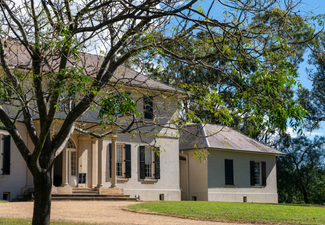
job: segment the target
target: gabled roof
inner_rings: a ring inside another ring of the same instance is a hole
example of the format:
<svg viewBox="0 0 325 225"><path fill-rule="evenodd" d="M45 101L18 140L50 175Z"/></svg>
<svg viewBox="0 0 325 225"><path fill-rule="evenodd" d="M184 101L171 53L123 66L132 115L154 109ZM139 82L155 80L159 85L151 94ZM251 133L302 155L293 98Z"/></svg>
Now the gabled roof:
<svg viewBox="0 0 325 225"><path fill-rule="evenodd" d="M122 65L117 68L110 81L112 83L117 82L119 84L128 86L144 88L152 90L164 91L181 94L185 94L185 92L181 90L160 82L146 76L140 72L135 71ZM32 69L32 63L31 58L28 52L24 46L19 42L11 39L7 41L6 48L6 58L9 66L28 70ZM89 76L95 76L101 65L105 57L86 53L80 53L78 62L71 58L68 63L68 67L71 67L75 65L80 66L84 68L84 72ZM46 72L57 71L60 62L58 57L55 55L51 56L51 53L49 53L50 58L48 60L42 67L43 71ZM8 50L10 47L10 51Z"/></svg>
<svg viewBox="0 0 325 225"><path fill-rule="evenodd" d="M186 125L182 134L179 140L180 141L179 146L180 151L184 150L199 149L213 149L230 150L242 152L262 153L266 154L285 155L281 152L265 145L236 131L224 126L214 125L209 124L201 125L195 125Z"/></svg>

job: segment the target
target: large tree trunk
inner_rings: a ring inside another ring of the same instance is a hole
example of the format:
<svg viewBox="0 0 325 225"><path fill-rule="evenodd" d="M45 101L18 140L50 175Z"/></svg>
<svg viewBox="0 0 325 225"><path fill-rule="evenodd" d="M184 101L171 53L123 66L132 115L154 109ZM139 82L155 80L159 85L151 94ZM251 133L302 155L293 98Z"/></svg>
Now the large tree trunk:
<svg viewBox="0 0 325 225"><path fill-rule="evenodd" d="M44 172L41 176L35 177L34 178L34 208L32 224L35 225L49 225L50 223L51 200L52 182L51 169L47 172Z"/></svg>

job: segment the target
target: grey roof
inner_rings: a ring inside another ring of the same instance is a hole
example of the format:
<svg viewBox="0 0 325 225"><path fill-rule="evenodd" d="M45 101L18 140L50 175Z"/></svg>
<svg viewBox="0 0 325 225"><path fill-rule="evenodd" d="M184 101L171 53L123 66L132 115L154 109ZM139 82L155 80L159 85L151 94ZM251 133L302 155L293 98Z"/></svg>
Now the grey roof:
<svg viewBox="0 0 325 225"><path fill-rule="evenodd" d="M122 65L117 68L110 81L112 83L118 81L117 83L128 86L145 88L148 89L172 92L180 94L185 94L185 92L181 90L160 82L146 76L140 72L139 73ZM7 41L6 48L6 58L9 66L24 69L32 69L32 63L31 58L26 49L20 42L11 39ZM79 53L79 62L72 58L70 60L69 58L68 67L72 67L75 65L84 67L84 72L89 76L95 76L101 65L105 57L86 53ZM47 62L43 64L42 69L44 73L58 70L60 59L57 55L50 53L48 55Z"/></svg>
<svg viewBox="0 0 325 225"><path fill-rule="evenodd" d="M181 152L181 150L202 149L215 149L230 150L248 152L262 153L280 155L284 155L284 153L267 146L234 130L224 126L214 125L209 124L201 125L186 125L182 134L179 140L180 141L179 148Z"/></svg>

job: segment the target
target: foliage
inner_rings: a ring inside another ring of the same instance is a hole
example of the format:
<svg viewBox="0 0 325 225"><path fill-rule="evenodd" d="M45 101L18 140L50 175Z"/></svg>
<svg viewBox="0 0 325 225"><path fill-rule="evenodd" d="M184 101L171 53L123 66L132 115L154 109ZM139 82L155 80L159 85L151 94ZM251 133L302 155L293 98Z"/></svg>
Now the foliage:
<svg viewBox="0 0 325 225"><path fill-rule="evenodd" d="M195 218L204 220L224 221L246 223L256 223L260 224L264 223L277 224L325 224L325 208L315 205L305 205L283 204L272 204L250 203L229 203L223 202L191 201L171 202L165 201L163 202L153 202L131 205L128 208L135 211L146 212L154 212L186 218Z"/></svg>
<svg viewBox="0 0 325 225"><path fill-rule="evenodd" d="M307 48L307 44L313 41L313 30L305 18L294 13L288 14L279 8L272 8L255 15L247 26L245 31L249 30L256 35L256 39L244 32L240 39L229 33L220 32L212 28L208 31L199 32L188 38L179 40L177 45L164 45L164 52L151 50L149 59L156 58L145 63L147 71L150 76L192 93L189 99L183 99L182 107L184 117L194 122L220 124L228 125L256 139L267 142L268 137L277 130L285 131L289 119L290 125L297 129L307 111L292 99L293 95L292 87L296 85L297 69ZM201 58L199 65L185 61L187 54L193 54ZM166 56L167 51L179 57L185 58L183 62ZM214 52L213 57L206 58L202 57L203 52L210 52ZM212 64L214 67L205 67ZM186 52L181 51L186 47Z"/></svg>
<svg viewBox="0 0 325 225"><path fill-rule="evenodd" d="M324 186L325 182L325 165L324 161L325 157L325 137L320 137L316 136L313 140L311 140L304 136L300 136L295 138L291 138L290 135L283 134L277 142L277 148L287 154L277 158L277 173L279 202L296 203L306 203L325 204L325 190Z"/></svg>

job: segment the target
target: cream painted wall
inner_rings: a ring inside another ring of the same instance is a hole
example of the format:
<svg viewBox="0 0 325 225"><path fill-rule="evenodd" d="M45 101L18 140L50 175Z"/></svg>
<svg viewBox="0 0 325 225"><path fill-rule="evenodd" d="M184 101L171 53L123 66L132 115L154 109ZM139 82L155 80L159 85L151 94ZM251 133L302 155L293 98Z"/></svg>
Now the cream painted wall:
<svg viewBox="0 0 325 225"><path fill-rule="evenodd" d="M220 201L239 202L243 202L243 197L246 196L248 202L263 202L276 203L278 202L276 176L276 156L272 155L251 153L241 153L232 151L210 150L208 160L208 197L209 201ZM262 161L266 162L267 185L264 187L255 187L250 185L250 161ZM234 173L234 186L225 186L225 179L224 160L227 159L233 159Z"/></svg>
<svg viewBox="0 0 325 225"><path fill-rule="evenodd" d="M140 195L140 199L145 200L159 200L159 195L164 193L164 200L180 200L181 196L179 184L179 172L178 139L166 138L157 138L156 146L160 146L161 153L160 156L160 178L152 182L140 179L139 148L140 145L146 145L145 143L139 144L140 142L137 137L130 139L130 135L126 134L127 135L118 135L117 143L131 144L131 177L125 181L118 181L117 186L124 189L124 193L132 197ZM108 168L109 161L106 160L103 164L103 169ZM105 181L104 187L110 187L110 177L106 183ZM110 144L109 140L104 142L104 146ZM109 176L109 170L106 169L106 172Z"/></svg>
<svg viewBox="0 0 325 225"><path fill-rule="evenodd" d="M18 195L20 195L22 191L22 188L26 187L27 168L26 164L20 153L17 148L13 140L11 138L11 154L10 159L11 163L10 170L10 175L1 175L3 173L0 173L0 195L0 199L3 199L3 193L5 192L9 192L10 194L10 201ZM25 127L20 123L18 123L17 126L21 133L22 137L25 142L27 139L27 133ZM8 133L4 131L0 131L0 134L4 134L8 135ZM3 145L2 139L0 144Z"/></svg>
<svg viewBox="0 0 325 225"><path fill-rule="evenodd" d="M199 162L198 158L193 156L196 150L188 150L190 151L185 151L183 152L188 153L189 165L189 200L193 200L193 197L196 197L197 201L207 201L208 199L208 177L207 175L208 163L207 161L203 161ZM186 183L182 181L181 186L181 190L186 190ZM185 175L186 177L186 171L184 174L183 170L181 173L182 177ZM179 155L186 157L184 153ZM186 165L184 168L182 165L182 169L185 168L186 170ZM182 196L184 196L184 193L182 193ZM182 200L184 200L183 197Z"/></svg>
<svg viewBox="0 0 325 225"><path fill-rule="evenodd" d="M181 195L181 200L188 200L187 191L187 171L186 162L185 160L181 160L179 161L180 165L180 179Z"/></svg>

